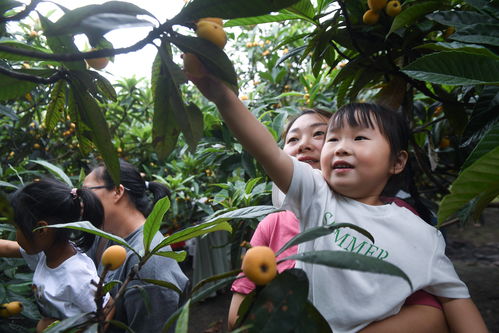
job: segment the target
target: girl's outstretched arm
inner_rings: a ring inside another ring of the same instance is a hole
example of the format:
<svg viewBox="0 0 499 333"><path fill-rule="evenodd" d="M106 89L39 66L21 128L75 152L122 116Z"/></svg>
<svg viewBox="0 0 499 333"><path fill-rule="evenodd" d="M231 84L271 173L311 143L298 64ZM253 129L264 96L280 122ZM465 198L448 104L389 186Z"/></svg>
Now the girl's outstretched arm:
<svg viewBox="0 0 499 333"><path fill-rule="evenodd" d="M0 239L0 257L18 258L22 258L21 252L20 251L20 247L17 241L15 241Z"/></svg>
<svg viewBox="0 0 499 333"><path fill-rule="evenodd" d="M291 181L293 170L293 166L291 158L280 149L273 137L264 125L259 122L256 118L239 99L235 93L220 80L211 75L207 74L200 78L188 77L198 88L206 98L215 103L222 117L227 125L241 144L262 166L265 170L267 174L284 193L287 193Z"/></svg>

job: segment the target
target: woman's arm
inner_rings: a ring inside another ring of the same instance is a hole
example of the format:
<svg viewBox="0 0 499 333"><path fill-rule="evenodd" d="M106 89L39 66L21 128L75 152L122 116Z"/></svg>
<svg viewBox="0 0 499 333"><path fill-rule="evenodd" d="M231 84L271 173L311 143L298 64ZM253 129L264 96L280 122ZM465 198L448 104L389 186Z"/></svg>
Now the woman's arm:
<svg viewBox="0 0 499 333"><path fill-rule="evenodd" d="M22 257L19 244L15 241L0 239L0 257L18 258L22 258Z"/></svg>
<svg viewBox="0 0 499 333"><path fill-rule="evenodd" d="M234 135L242 145L262 166L268 175L285 194L288 191L293 171L293 166L291 158L279 148L274 138L264 125L259 122L256 118L239 99L235 93L220 80L211 75L206 75L200 78L188 78L195 84L205 97L215 103L223 119Z"/></svg>

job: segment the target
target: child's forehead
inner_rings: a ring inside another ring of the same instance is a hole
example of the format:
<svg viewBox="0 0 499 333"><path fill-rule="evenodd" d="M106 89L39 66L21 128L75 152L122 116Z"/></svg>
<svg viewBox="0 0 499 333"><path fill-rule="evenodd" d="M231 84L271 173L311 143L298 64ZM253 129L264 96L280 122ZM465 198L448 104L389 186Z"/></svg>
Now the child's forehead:
<svg viewBox="0 0 499 333"><path fill-rule="evenodd" d="M328 131L333 131L338 130L344 128L363 129L367 129L382 130L378 123L378 120L374 112L367 112L359 110L354 111L350 112L337 113L333 115L329 121L328 126Z"/></svg>

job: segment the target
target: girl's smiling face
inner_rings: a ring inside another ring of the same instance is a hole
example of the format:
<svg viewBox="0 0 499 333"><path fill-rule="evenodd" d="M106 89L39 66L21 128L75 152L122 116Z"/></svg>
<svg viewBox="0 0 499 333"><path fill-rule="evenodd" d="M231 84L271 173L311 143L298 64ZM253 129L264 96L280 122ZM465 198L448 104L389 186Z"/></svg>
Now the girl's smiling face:
<svg viewBox="0 0 499 333"><path fill-rule="evenodd" d="M308 113L301 116L295 120L289 129L286 135L283 151L290 155L295 157L300 161L310 164L313 168L320 169L320 157L327 127L327 118L317 113Z"/></svg>
<svg viewBox="0 0 499 333"><path fill-rule="evenodd" d="M394 174L400 173L404 168L407 157L406 151L400 152L395 160L391 153L391 146L386 136L382 134L375 120L371 119L372 127L363 125L353 126L349 124L344 120L342 126L336 127L332 126L328 130L321 156L321 164L323 175L331 188L336 192L342 195L367 204L376 205L381 204L379 197L390 177Z"/></svg>

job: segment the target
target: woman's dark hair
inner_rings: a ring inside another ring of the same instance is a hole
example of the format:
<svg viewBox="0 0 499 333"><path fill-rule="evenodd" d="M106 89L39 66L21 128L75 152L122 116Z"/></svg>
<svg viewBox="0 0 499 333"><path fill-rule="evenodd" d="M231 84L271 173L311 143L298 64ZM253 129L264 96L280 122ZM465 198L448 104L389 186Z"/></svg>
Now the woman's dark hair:
<svg viewBox="0 0 499 333"><path fill-rule="evenodd" d="M352 103L343 106L331 116L328 126L328 131L343 127L347 124L352 127L357 127L374 128L374 121L382 134L387 138L391 149L391 158L394 162L399 154L403 149L409 153L408 149L411 132L407 122L404 119L401 113L389 109L381 105L373 103ZM394 196L399 190L403 189L410 193L415 207L422 219L431 224L432 215L428 208L421 202L414 180L410 163L411 159L408 159L406 166L400 174L394 175L390 178L383 191L382 196Z"/></svg>
<svg viewBox="0 0 499 333"><path fill-rule="evenodd" d="M14 222L28 240L33 240L33 230L38 226L37 223L42 220L51 225L86 220L90 221L95 227L100 228L102 224L104 215L104 209L99 199L92 191L81 189L72 190L69 186L62 182L51 178L46 178L29 184L19 189L11 195L10 201L14 211ZM72 240L83 251L87 250L93 242L95 237L93 234L82 232L76 232L70 229L60 228L56 230L56 241L61 242Z"/></svg>
<svg viewBox="0 0 499 333"><path fill-rule="evenodd" d="M307 108L302 110L301 111L301 112L294 116L289 119L284 130L281 135L281 140L285 140L288 133L295 121L302 116L308 114L317 114L326 118L326 119L330 119L332 115L332 113L328 111L318 108Z"/></svg>
<svg viewBox="0 0 499 333"><path fill-rule="evenodd" d="M155 182L146 182L142 177L137 169L131 164L123 160L120 160L120 180L131 201L142 214L147 217L150 213L155 203L162 198L170 195L170 191L165 185ZM117 186L112 179L105 165L100 165L94 170L98 179L101 180L108 189L112 189ZM147 190L152 193L153 197L152 203L146 192Z"/></svg>

